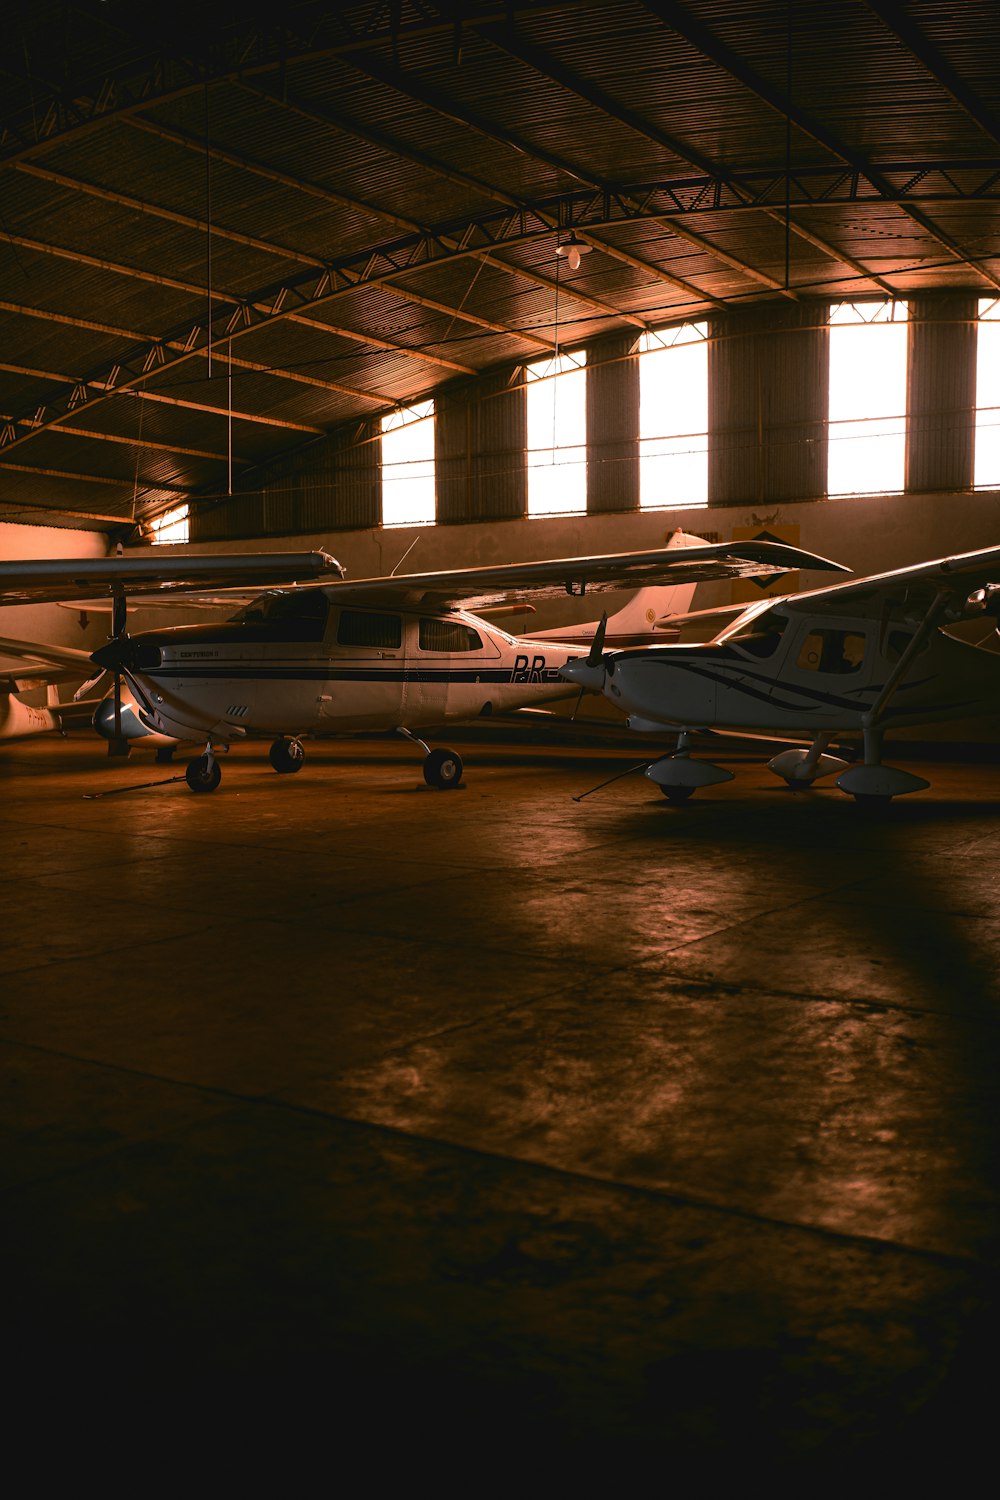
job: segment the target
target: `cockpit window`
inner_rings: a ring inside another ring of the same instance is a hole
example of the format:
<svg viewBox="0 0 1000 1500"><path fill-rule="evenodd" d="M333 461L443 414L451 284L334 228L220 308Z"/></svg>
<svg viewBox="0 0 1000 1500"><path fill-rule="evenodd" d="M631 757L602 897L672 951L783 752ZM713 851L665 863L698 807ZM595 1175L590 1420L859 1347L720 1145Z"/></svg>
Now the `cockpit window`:
<svg viewBox="0 0 1000 1500"><path fill-rule="evenodd" d="M401 616L395 614L347 609L341 609L337 638L338 645L342 645L374 649L399 649L402 641L402 625Z"/></svg>
<svg viewBox="0 0 1000 1500"><path fill-rule="evenodd" d="M773 655L788 623L788 617L769 612L752 620L742 629L729 638L730 642L739 646L741 650L759 658L766 658Z"/></svg>
<svg viewBox="0 0 1000 1500"><path fill-rule="evenodd" d="M843 675L859 671L864 661L865 647L865 637L862 633L833 629L818 629L810 632L805 638L800 649L796 664L800 670Z"/></svg>
<svg viewBox="0 0 1000 1500"><path fill-rule="evenodd" d="M264 628L273 639L307 641L322 641L329 613L329 601L321 589L308 589L270 590L260 594L233 617L234 622L245 625Z"/></svg>
<svg viewBox="0 0 1000 1500"><path fill-rule="evenodd" d="M420 618L418 638L420 650L455 654L482 650L482 639L475 630L460 622L433 618Z"/></svg>

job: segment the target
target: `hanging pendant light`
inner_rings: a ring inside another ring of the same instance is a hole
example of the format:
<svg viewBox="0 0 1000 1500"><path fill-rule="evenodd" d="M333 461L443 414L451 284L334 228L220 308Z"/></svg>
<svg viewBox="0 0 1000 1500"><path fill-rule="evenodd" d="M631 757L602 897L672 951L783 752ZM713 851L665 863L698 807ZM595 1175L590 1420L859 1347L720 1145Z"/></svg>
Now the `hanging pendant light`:
<svg viewBox="0 0 1000 1500"><path fill-rule="evenodd" d="M575 271L579 268L581 256L593 249L590 244L577 238L572 232L569 237L557 245L557 255L566 258L569 269Z"/></svg>

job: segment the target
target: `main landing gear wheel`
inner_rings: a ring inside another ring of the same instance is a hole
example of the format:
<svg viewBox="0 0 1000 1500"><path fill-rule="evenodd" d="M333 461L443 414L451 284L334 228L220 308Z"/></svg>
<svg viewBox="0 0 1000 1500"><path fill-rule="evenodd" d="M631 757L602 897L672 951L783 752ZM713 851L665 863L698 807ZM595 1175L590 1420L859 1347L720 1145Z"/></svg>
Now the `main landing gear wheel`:
<svg viewBox="0 0 1000 1500"><path fill-rule="evenodd" d="M185 778L189 787L193 792L202 793L213 792L221 783L221 769L213 757L210 765L208 755L203 755L189 761L185 771Z"/></svg>
<svg viewBox="0 0 1000 1500"><path fill-rule="evenodd" d="M661 785L660 789L663 795L673 804L680 804L685 802L694 794L695 786L675 785Z"/></svg>
<svg viewBox="0 0 1000 1500"><path fill-rule="evenodd" d="M279 774L292 774L298 772L304 763L305 752L300 740L279 738L272 743L269 752L269 760L274 770Z"/></svg>
<svg viewBox="0 0 1000 1500"><path fill-rule="evenodd" d="M444 749L437 749L430 752L423 763L423 773L426 783L430 786L445 790L454 788L460 783L463 770L463 762L456 752Z"/></svg>

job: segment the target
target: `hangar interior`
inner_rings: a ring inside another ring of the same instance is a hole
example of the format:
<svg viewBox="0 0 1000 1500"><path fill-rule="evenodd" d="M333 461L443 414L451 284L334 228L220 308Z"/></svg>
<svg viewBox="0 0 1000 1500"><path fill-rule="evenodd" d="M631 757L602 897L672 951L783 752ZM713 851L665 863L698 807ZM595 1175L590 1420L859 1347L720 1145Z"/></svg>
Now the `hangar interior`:
<svg viewBox="0 0 1000 1500"><path fill-rule="evenodd" d="M596 1454L782 1470L866 1459L906 1467L987 1451L983 1372L997 1324L995 720L911 732L909 753L933 761L932 790L867 819L835 793L776 791L751 747L727 746L737 779L684 809L653 802L638 776L575 801L640 758L626 735L470 727L468 786L445 798L420 785L408 747L381 739L317 744L306 775L274 779L253 742L236 748L226 794L198 800L141 761L111 763L86 733L0 745L8 938L3 955L6 1342L21 1370L68 1393L95 1376L115 1388L303 1393L334 1403L359 1436L376 1418L398 1435L549 1449L568 1461ZM657 548L679 527L710 540L785 539L864 575L997 544L1000 383L988 358L999 317L1000 19L994 4L833 0L309 3L143 11L117 0L14 2L0 38L0 560L324 547L358 579L413 565L441 569ZM3 636L94 650L109 630L101 611L36 604L0 610ZM832 352L857 330L899 335L883 405ZM539 605L539 626L593 619L589 600ZM697 374L654 388L647 372L691 354ZM420 431L421 455L389 459L390 434ZM731 585L704 584L697 605L729 603ZM395 506L420 478L423 512ZM138 604L140 621L188 618Z"/></svg>

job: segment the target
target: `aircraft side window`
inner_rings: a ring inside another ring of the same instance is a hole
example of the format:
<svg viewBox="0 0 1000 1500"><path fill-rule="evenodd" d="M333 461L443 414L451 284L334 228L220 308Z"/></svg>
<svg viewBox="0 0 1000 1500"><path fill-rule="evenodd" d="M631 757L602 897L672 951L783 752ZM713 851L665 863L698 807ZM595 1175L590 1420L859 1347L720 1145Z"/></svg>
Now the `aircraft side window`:
<svg viewBox="0 0 1000 1500"><path fill-rule="evenodd" d="M383 649L399 649L402 641L402 624L400 615L347 609L342 609L338 625L337 641L339 645Z"/></svg>
<svg viewBox="0 0 1000 1500"><path fill-rule="evenodd" d="M849 674L859 671L863 663L865 651L865 636L857 632L829 629L812 630L802 643L796 665L801 670L838 674Z"/></svg>
<svg viewBox="0 0 1000 1500"><path fill-rule="evenodd" d="M433 651L452 654L482 650L482 639L476 631L461 622L430 618L420 618L419 623L419 649L426 651Z"/></svg>

